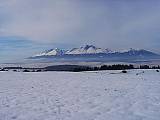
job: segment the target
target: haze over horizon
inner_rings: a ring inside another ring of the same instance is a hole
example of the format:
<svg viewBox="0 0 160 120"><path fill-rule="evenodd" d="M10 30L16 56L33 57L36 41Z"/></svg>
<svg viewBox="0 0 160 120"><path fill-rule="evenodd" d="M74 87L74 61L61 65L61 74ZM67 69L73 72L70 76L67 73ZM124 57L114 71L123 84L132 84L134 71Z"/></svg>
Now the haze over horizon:
<svg viewBox="0 0 160 120"><path fill-rule="evenodd" d="M85 44L92 44L98 47L109 48L115 50L120 50L132 48L146 49L160 54L160 33L159 35L160 27L160 13L159 15L160 7L160 0L136 0L132 1L124 0L69 0L12 0L1 0L0 3L0 62L14 62L20 59L22 59L44 50L57 47L66 49L81 46Z"/></svg>

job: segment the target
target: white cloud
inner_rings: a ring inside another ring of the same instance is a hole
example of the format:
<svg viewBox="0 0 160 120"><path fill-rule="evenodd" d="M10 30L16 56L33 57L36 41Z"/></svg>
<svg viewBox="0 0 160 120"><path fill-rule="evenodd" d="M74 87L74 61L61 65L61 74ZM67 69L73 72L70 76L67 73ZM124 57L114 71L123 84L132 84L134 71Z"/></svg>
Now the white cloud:
<svg viewBox="0 0 160 120"><path fill-rule="evenodd" d="M6 16L9 16L10 20L9 19L8 23L3 26L3 30L1 34L4 34L14 36L22 36L32 40L43 41L50 41L55 40L61 38L61 36L69 35L71 31L74 31L80 27L80 23L83 21L80 21L79 15L75 9L74 3L70 2L66 2L66 0L60 0L62 1L56 0L33 0L7 0L1 5L5 12L6 12Z"/></svg>
<svg viewBox="0 0 160 120"><path fill-rule="evenodd" d="M54 42L65 43L80 44L91 43L99 45L99 46L115 48L132 47L140 47L153 48L157 43L151 46L149 46L160 38L158 31L160 30L159 24L160 18L159 12L160 8L160 3L158 0L150 1L132 1L124 0L120 1L102 0L39 0L0 0L0 16L5 18L2 21L0 18L0 36L18 36L23 37L27 39L39 42Z"/></svg>

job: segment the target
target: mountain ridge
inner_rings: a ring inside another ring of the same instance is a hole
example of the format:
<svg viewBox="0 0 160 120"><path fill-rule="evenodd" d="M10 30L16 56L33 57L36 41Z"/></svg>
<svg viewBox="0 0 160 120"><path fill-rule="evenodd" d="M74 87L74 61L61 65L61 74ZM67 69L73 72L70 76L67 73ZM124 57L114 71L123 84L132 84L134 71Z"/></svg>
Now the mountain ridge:
<svg viewBox="0 0 160 120"><path fill-rule="evenodd" d="M144 60L149 59L160 59L160 55L150 51L142 49L134 49L132 48L128 50L118 51L113 51L107 48L99 48L92 45L87 45L77 48L73 48L69 50L57 49L59 48L52 49L42 52L39 54L35 55L31 57L28 58L31 59L48 58L56 58L57 61L62 60L66 60L73 61L71 60L82 61L104 61L111 60L109 61L116 60L120 60L118 61L125 60L135 60L140 59Z"/></svg>
<svg viewBox="0 0 160 120"><path fill-rule="evenodd" d="M72 55L76 54L74 55L87 54L103 54L118 53L128 53L132 55L133 55L138 52L144 52L144 53L146 52L156 54L156 53L143 49L135 49L131 48L128 50L117 51L113 51L107 48L99 48L92 45L87 45L83 46L79 48L73 48L69 50L60 49L58 48L46 50L40 53L33 56L33 57L36 56L34 57L39 56L55 56L68 55Z"/></svg>

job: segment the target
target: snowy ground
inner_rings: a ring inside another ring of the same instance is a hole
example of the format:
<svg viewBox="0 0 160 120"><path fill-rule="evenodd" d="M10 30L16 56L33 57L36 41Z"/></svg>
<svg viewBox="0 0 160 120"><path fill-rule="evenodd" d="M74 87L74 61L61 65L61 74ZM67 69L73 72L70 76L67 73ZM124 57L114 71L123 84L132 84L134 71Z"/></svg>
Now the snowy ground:
<svg viewBox="0 0 160 120"><path fill-rule="evenodd" d="M0 120L160 120L160 74L154 70L144 70L144 74L142 70L132 70L127 73L128 74L120 73L117 71L86 72L81 73L61 72L51 72L31 73L9 72L0 72ZM135 74L140 73L137 75Z"/></svg>

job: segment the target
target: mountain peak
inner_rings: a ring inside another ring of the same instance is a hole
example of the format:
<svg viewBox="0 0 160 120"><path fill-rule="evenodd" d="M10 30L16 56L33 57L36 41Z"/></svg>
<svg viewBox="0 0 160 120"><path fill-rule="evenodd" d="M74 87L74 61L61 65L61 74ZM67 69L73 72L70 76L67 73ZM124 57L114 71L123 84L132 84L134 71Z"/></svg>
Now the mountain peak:
<svg viewBox="0 0 160 120"><path fill-rule="evenodd" d="M60 48L56 48L54 49L47 50L43 52L42 52L39 54L35 55L35 57L46 56L59 56L64 54L64 50L58 49Z"/></svg>
<svg viewBox="0 0 160 120"><path fill-rule="evenodd" d="M108 49L98 48L92 45L85 45L79 48L74 48L66 52L66 54L93 54L104 53L108 53L112 51Z"/></svg>
<svg viewBox="0 0 160 120"><path fill-rule="evenodd" d="M87 45L89 44L82 46L81 48L87 49L91 48L95 49L97 48L93 45Z"/></svg>

